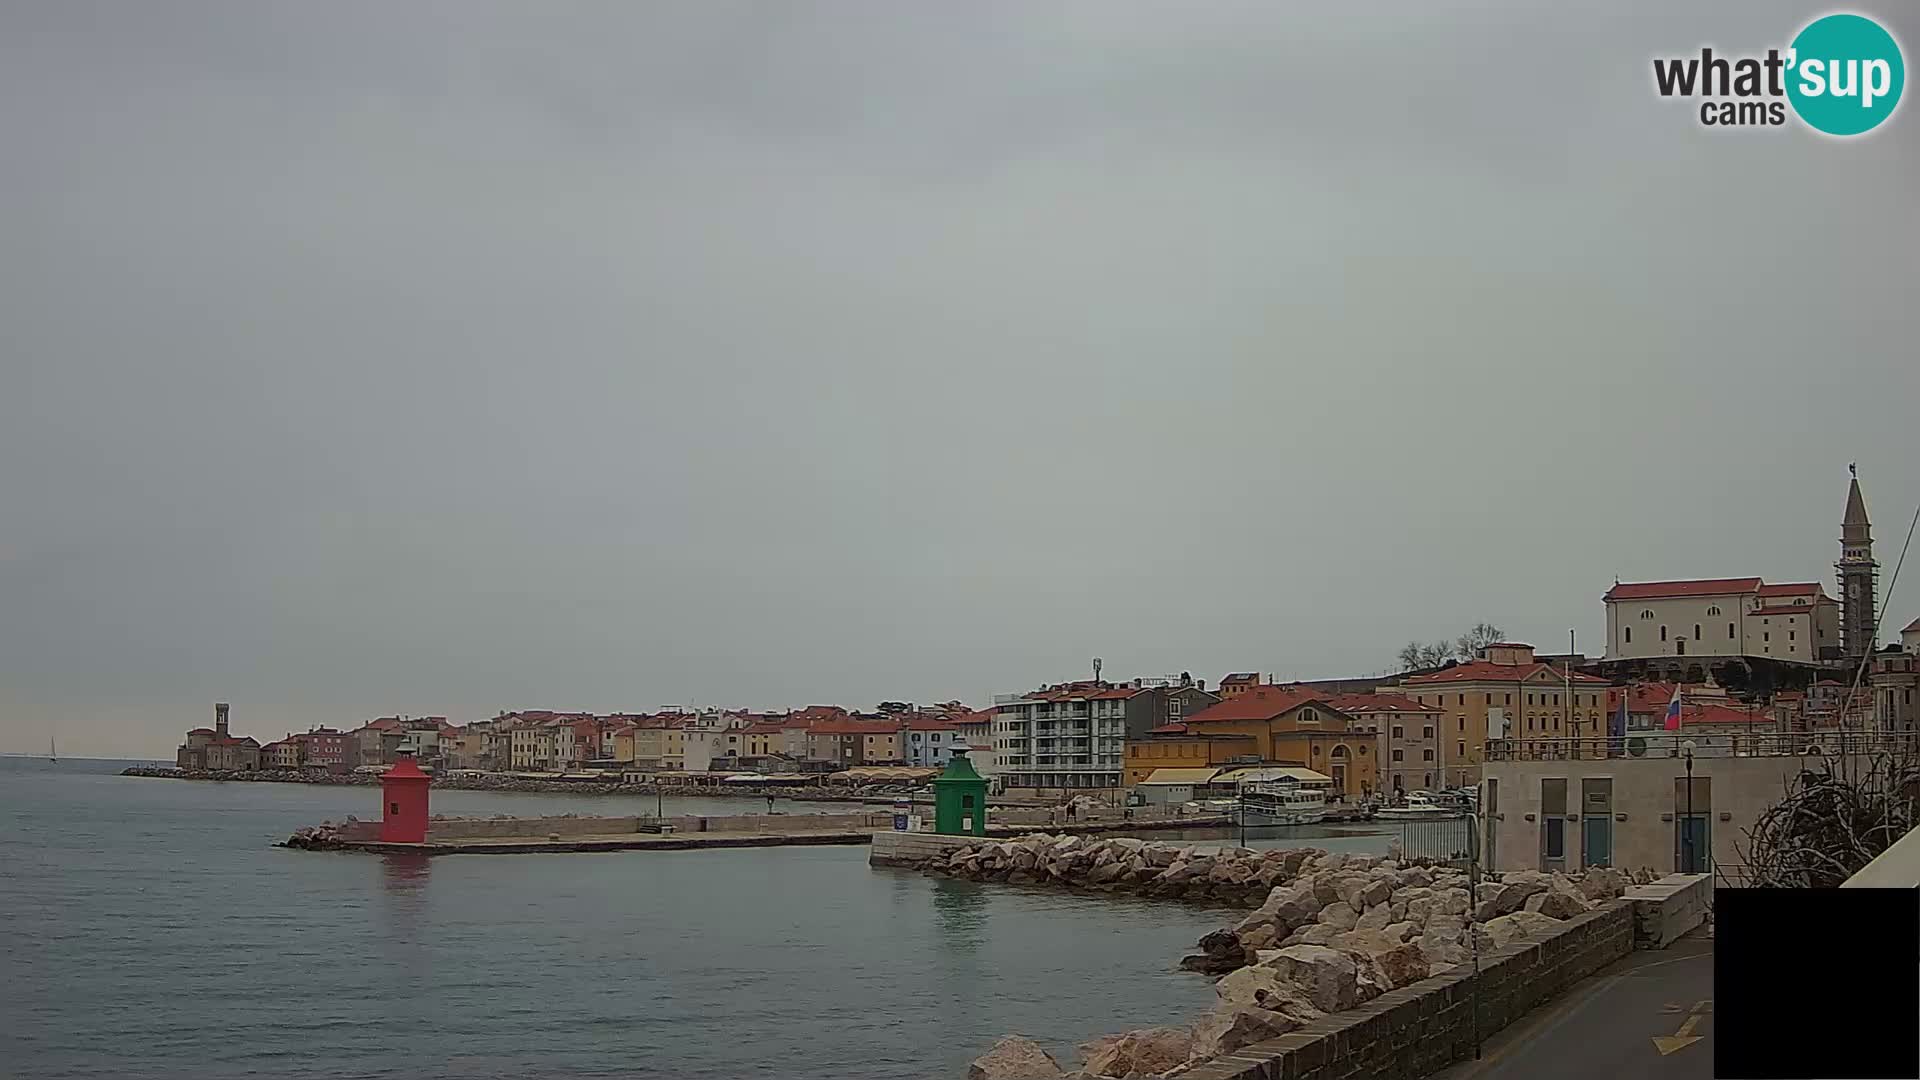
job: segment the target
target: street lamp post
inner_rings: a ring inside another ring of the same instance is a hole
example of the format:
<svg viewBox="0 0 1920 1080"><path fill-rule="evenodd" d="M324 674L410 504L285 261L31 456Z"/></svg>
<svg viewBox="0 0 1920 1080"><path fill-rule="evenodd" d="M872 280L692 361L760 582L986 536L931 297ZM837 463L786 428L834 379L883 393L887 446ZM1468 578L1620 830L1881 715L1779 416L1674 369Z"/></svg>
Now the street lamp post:
<svg viewBox="0 0 1920 1080"><path fill-rule="evenodd" d="M1693 815L1692 794L1693 764L1695 748L1695 740L1684 740L1681 746L1684 760L1686 779L1685 818L1682 825L1681 838L1683 861L1682 873L1695 873L1692 828Z"/></svg>

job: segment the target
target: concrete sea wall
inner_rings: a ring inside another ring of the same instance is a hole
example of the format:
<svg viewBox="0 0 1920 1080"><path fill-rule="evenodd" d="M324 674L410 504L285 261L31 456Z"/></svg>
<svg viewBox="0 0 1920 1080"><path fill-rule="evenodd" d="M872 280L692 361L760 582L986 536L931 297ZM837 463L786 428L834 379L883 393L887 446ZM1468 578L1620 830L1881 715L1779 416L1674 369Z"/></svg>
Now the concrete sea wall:
<svg viewBox="0 0 1920 1080"><path fill-rule="evenodd" d="M1472 1055L1475 1039L1496 1032L1585 977L1627 955L1633 948L1634 911L1628 903L1612 900L1600 908L1577 916L1536 939L1512 941L1482 954L1477 981L1471 966L1461 966L1381 995L1357 1007L1310 1022L1288 1035L1246 1046L1181 1073L1184 1080L1331 1080L1356 1076L1380 1080L1415 1080Z"/></svg>

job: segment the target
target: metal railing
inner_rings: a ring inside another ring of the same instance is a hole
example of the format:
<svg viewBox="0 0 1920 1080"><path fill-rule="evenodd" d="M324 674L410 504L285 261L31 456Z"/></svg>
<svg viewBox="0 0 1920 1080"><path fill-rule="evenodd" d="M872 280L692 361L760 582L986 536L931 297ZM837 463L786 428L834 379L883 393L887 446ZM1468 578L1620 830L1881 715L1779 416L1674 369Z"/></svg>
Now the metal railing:
<svg viewBox="0 0 1920 1080"><path fill-rule="evenodd" d="M1467 866L1473 862L1477 851L1475 819L1464 815L1459 817L1427 820L1411 820L1398 823L1402 858L1408 860L1424 860L1461 866Z"/></svg>
<svg viewBox="0 0 1920 1080"><path fill-rule="evenodd" d="M1797 732L1761 731L1716 731L1709 733L1633 732L1621 738L1531 738L1488 739L1486 746L1486 761L1622 760L1682 758L1690 751L1695 758L1804 757L1913 752L1917 745L1914 736L1855 731Z"/></svg>

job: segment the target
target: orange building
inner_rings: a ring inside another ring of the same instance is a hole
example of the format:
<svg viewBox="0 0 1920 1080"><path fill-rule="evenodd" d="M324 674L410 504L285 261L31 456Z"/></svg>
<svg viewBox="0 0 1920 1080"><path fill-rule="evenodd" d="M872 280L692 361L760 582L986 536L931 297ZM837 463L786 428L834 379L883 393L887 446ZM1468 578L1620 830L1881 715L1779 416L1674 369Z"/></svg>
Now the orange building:
<svg viewBox="0 0 1920 1080"><path fill-rule="evenodd" d="M1379 790L1376 738L1349 728L1353 718L1328 704L1325 694L1292 686L1256 685L1179 721L1152 730L1128 749L1127 781L1137 783L1156 768L1219 766L1235 759L1261 763L1303 766L1333 777L1330 794L1358 798Z"/></svg>

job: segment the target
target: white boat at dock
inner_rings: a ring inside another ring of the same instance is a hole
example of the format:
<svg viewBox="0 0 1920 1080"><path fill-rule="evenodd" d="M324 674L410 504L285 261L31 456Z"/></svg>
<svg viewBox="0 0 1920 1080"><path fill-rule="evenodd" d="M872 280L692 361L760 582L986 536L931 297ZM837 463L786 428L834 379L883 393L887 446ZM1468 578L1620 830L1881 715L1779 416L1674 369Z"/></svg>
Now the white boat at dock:
<svg viewBox="0 0 1920 1080"><path fill-rule="evenodd" d="M1407 796L1404 803L1377 807L1374 811L1375 818L1382 820L1437 820L1464 817L1468 809L1461 801L1443 796L1435 796L1425 792L1414 792Z"/></svg>
<svg viewBox="0 0 1920 1080"><path fill-rule="evenodd" d="M1328 810L1324 792L1316 787L1309 787L1296 783L1281 783L1256 781L1243 784L1240 790L1240 804L1245 813L1265 819L1265 823L1295 825L1318 823L1326 817Z"/></svg>

